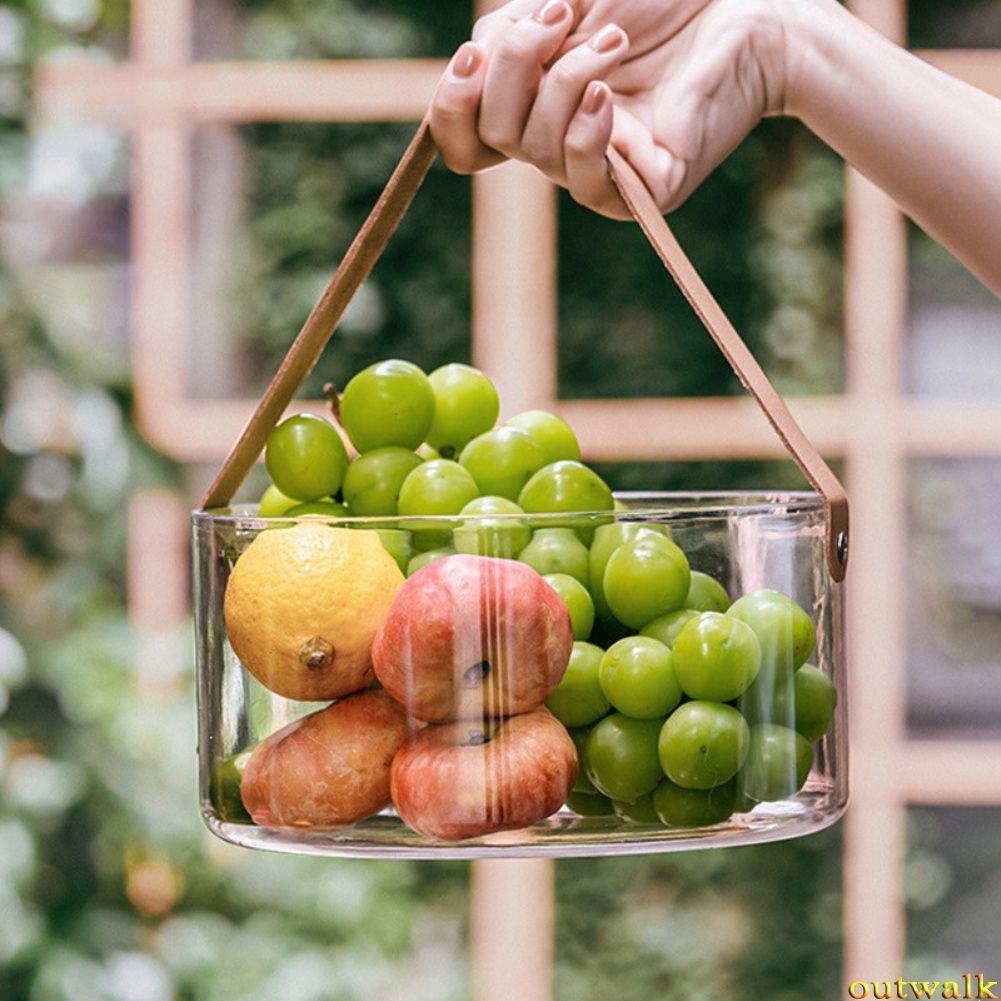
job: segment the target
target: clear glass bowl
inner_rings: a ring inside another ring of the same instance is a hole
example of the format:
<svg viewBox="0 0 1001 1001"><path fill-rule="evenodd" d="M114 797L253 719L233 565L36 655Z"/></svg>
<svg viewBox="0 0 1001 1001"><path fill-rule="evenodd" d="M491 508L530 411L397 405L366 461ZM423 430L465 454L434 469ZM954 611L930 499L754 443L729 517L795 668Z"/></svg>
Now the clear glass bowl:
<svg viewBox="0 0 1001 1001"><path fill-rule="evenodd" d="M258 518L252 506L193 513L201 809L211 831L235 844L294 853L427 858L598 855L682 850L776 840L821 830L842 816L848 789L842 588L831 580L825 560L823 502L815 493L624 494L615 513L435 518ZM630 555L613 560L618 574L590 640L602 649L638 632L637 621L679 601L664 538L679 546L692 570L713 577L738 605L720 617L718 589L690 590L680 602L703 606L700 615L672 616L645 630L653 637L620 645L614 658L584 652L576 692L547 699L570 724L598 713L599 720L567 729L540 704L560 679L574 640L563 600L527 563L506 559L530 537L539 569L583 567L608 582L600 567L623 540L632 541ZM308 524L367 533L340 575L315 555L312 529L304 549L271 532ZM455 545L478 554L435 560L402 583L385 551L403 568L422 549ZM339 607L339 636L306 635L329 628L309 619ZM605 704L593 670L600 659L606 692L626 714ZM236 577L233 568L263 532L269 535ZM617 803L599 793L588 777L620 796L655 787ZM324 601L313 601L302 580L320 580ZM312 684L320 674L339 679L334 687ZM355 584L360 551L366 590ZM369 666L374 629L376 680ZM363 694L329 694L368 685ZM315 568L295 563L316 557Z"/></svg>

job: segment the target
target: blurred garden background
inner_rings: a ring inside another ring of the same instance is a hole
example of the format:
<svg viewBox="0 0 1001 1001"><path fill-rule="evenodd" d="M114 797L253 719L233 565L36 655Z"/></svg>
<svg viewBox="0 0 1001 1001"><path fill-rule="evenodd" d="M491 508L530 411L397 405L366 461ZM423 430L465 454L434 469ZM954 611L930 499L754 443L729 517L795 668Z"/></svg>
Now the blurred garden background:
<svg viewBox="0 0 1001 1001"><path fill-rule="evenodd" d="M198 815L191 621L156 633L155 672L136 670L140 640L127 604L130 572L184 556L159 551L155 538L128 538L130 504L141 495L193 507L218 461L178 462L136 429L131 361L133 165L129 121L37 107L39 70L71 64L116 65L130 59L129 0L24 0L0 3L0 893L0 1000L16 1001L460 1001L471 996L466 864L302 859L234 849L210 838ZM776 845L692 854L557 862L554 991L557 1001L688 1001L696 996L785 1000L843 997L842 825L820 835ZM203 121L192 127L188 329L174 332L188 363L186 396L202 401L258 397L395 163L413 125ZM842 162L792 121L765 122L674 218L678 236L780 389L791 396L836 397L846 391L843 299L845 180ZM924 454L908 461L904 730L916 739L979 742L989 754L1001 739L1000 455ZM734 377L633 228L595 218L559 196L559 398L723 397L740 393ZM402 356L427 367L470 358L471 183L437 166L307 386L306 396L380 358ZM946 978L974 968L1001 977L997 906L1001 896L1001 798L996 805L923 803L908 806L901 906L908 914L902 966L865 976ZM445 58L468 34L473 13L467 0L194 0L191 48L196 61ZM911 231L903 394L1001 405L1001 306L942 251ZM619 490L802 486L798 472L784 460L605 462L598 467ZM923 48L1001 48L1001 2L909 3L910 43ZM880 671L880 663L852 663L853 671Z"/></svg>

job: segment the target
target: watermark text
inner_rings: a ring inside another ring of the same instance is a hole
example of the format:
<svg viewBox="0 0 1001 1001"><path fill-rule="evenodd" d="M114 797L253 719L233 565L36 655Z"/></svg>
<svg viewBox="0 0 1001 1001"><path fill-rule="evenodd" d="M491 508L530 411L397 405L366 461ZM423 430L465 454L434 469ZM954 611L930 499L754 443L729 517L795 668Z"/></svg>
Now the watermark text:
<svg viewBox="0 0 1001 1001"><path fill-rule="evenodd" d="M987 979L984 973L965 973L960 981L912 981L899 978L895 981L856 981L848 984L848 997L854 1001L889 1001L893 999L939 999L957 1001L999 1001L1001 994L993 992L999 985L999 981Z"/></svg>

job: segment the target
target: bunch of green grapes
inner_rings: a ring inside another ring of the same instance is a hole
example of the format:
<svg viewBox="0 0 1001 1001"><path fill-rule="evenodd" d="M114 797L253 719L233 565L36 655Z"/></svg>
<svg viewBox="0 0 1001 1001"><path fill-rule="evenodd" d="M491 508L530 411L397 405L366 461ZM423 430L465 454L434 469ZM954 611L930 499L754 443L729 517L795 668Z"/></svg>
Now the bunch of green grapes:
<svg viewBox="0 0 1001 1001"><path fill-rule="evenodd" d="M492 382L481 371L464 364L447 364L427 375L411 362L395 359L376 363L352 377L336 406L343 435L325 418L305 413L287 418L272 431L265 450L265 464L272 481L257 506L261 517L295 517L309 514L338 519L364 516L369 527L378 526L378 519L397 519L378 529L385 545L408 576L433 559L458 552L515 559L525 549L540 550L545 540L534 540L529 514L569 512L610 512L614 506L611 491L599 476L580 462L580 448L572 429L559 416L543 411L526 411L495 428L501 404ZM345 437L358 454L350 460Z"/></svg>
<svg viewBox="0 0 1001 1001"><path fill-rule="evenodd" d="M575 626L598 610L599 627L586 639L578 632L564 680L546 703L574 737L582 767L568 806L583 816L614 814L630 822L697 828L720 823L761 803L788 798L802 788L813 765L813 743L824 736L832 722L837 692L824 672L806 662L815 645L815 628L808 614L789 596L767 589L749 593L732 603L726 589L710 576L690 569L687 559L660 526L621 522L598 527L589 552L587 589L569 575L551 579L567 600ZM604 648L593 640L607 634L620 636Z"/></svg>
<svg viewBox="0 0 1001 1001"><path fill-rule="evenodd" d="M519 560L535 568L564 599L576 642L562 682L546 703L577 743L581 770L569 807L584 816L614 812L632 822L701 827L727 820L734 812L793 795L802 787L813 764L813 744L828 732L837 696L826 674L806 662L816 642L811 617L791 598L774 590L760 590L733 601L720 582L692 568L666 526L613 520L617 504L603 479L581 462L579 443L567 422L549 412L529 410L496 427L500 406L497 390L483 373L465 364L448 364L429 374L407 361L387 360L366 368L347 383L338 405L340 427L358 455L350 461L343 437L330 422L312 415L292 416L274 428L264 457L272 482L259 504L261 516L325 515L333 519L365 517L408 577L435 560L457 552Z"/></svg>

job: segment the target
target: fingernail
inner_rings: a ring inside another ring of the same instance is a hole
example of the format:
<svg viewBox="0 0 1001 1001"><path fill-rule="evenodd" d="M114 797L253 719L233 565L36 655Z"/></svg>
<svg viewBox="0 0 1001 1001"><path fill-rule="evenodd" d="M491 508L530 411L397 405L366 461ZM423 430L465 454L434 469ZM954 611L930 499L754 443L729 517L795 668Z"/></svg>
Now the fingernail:
<svg viewBox="0 0 1001 1001"><path fill-rule="evenodd" d="M473 75L480 65L481 57L478 47L474 43L466 42L457 50L452 62L452 72L454 76L461 78L467 78Z"/></svg>
<svg viewBox="0 0 1001 1001"><path fill-rule="evenodd" d="M570 13L570 9L565 0L549 0L538 12L535 17L543 24L547 26L554 26L562 21Z"/></svg>
<svg viewBox="0 0 1001 1001"><path fill-rule="evenodd" d="M599 53L606 53L612 51L625 41L625 35L621 28L615 25L608 25L600 31L597 35L593 37L590 43L592 48Z"/></svg>
<svg viewBox="0 0 1001 1001"><path fill-rule="evenodd" d="M595 115L602 109L606 102L607 98L607 88L601 82L595 81L590 84L587 88L581 103L581 108L584 113L590 115Z"/></svg>

